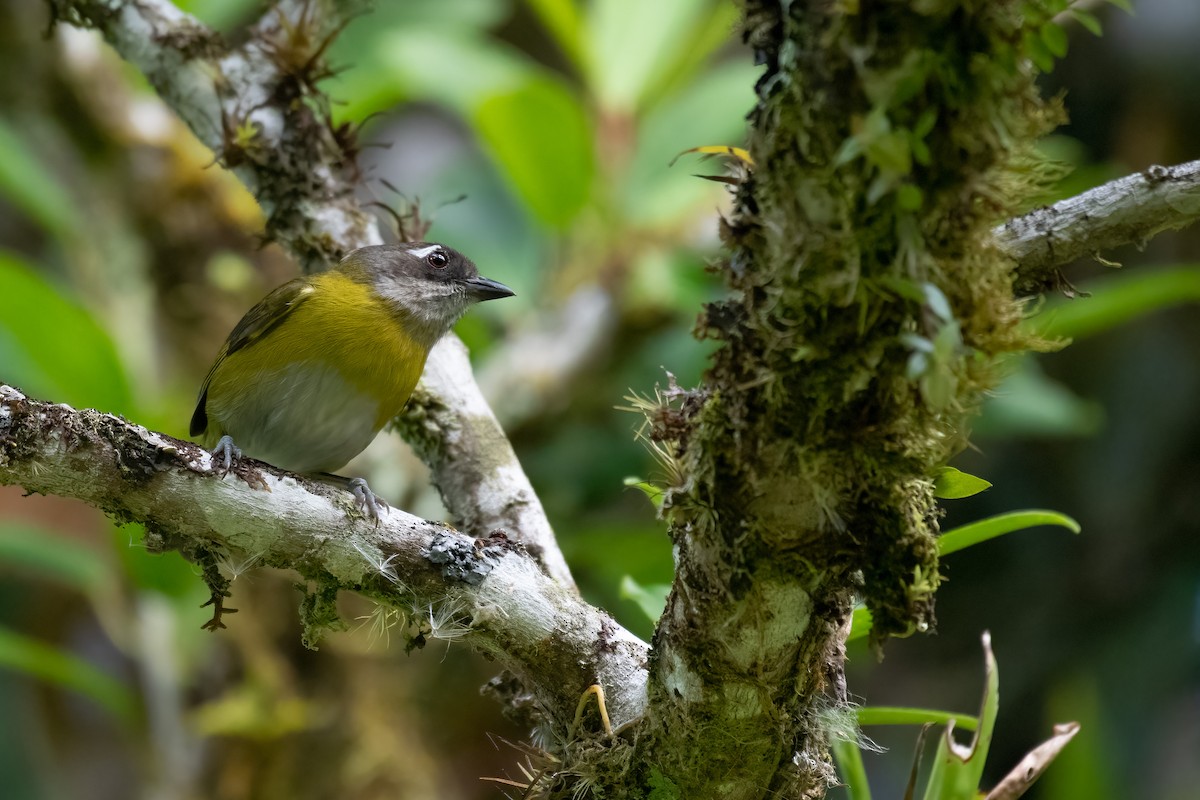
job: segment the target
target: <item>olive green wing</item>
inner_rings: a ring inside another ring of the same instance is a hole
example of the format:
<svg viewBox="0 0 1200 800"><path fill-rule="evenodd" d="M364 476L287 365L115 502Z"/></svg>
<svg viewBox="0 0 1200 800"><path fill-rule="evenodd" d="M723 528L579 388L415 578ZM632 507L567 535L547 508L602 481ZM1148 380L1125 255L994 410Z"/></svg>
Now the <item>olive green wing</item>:
<svg viewBox="0 0 1200 800"><path fill-rule="evenodd" d="M298 307L312 295L314 289L309 278L297 278L275 289L247 312L230 334L219 352L202 385L195 410L191 419L189 432L193 438L204 433L208 424L206 405L209 386L216 371L228 356L257 342L281 324Z"/></svg>

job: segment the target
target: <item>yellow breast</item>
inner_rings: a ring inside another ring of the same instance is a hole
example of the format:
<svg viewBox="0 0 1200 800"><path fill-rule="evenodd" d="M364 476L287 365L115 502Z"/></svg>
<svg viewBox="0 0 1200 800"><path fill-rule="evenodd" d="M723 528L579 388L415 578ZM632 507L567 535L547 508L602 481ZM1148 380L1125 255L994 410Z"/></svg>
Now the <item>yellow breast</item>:
<svg viewBox="0 0 1200 800"><path fill-rule="evenodd" d="M399 318L365 286L333 270L312 278L308 295L282 321L251 344L227 356L216 368L208 388L208 408L214 434L227 433L251 456L300 472L333 471L363 450L386 423L404 407L420 376L429 350L405 331Z"/></svg>

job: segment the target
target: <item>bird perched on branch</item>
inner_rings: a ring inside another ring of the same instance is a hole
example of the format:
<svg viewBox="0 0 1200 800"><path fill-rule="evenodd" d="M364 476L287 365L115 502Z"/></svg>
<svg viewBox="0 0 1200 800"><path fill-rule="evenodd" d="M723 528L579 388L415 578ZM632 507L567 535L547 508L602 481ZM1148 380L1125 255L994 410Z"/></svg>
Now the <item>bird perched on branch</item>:
<svg viewBox="0 0 1200 800"><path fill-rule="evenodd" d="M202 385L189 431L224 462L225 469L244 454L283 468L339 483L353 493L360 508L378 523L381 504L362 478L349 479L331 474L365 449L387 422L403 408L418 381L430 349L474 303L515 295L506 285L480 276L474 264L459 252L440 244L421 242L359 248L325 273L294 279L271 292L243 317L221 348Z"/></svg>

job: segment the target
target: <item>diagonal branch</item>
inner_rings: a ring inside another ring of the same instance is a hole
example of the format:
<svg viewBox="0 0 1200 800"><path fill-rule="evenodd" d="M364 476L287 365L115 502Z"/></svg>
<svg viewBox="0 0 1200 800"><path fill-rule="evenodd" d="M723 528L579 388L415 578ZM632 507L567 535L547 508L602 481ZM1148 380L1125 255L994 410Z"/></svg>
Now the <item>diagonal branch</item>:
<svg viewBox="0 0 1200 800"><path fill-rule="evenodd" d="M1161 232L1183 228L1200 219L1200 160L1171 167L1153 166L1141 172L1108 183L1050 206L1037 209L994 229L993 236L1000 249L1017 262L1015 289L1018 294L1034 294L1054 288L1062 281L1057 268L1080 258L1129 243L1142 244Z"/></svg>
<svg viewBox="0 0 1200 800"><path fill-rule="evenodd" d="M31 492L78 498L121 520L145 523L147 546L214 558L219 555L297 571L314 586L313 597L330 598L340 589L356 591L383 604L424 615L427 611L445 617L465 642L496 658L523 677L560 733L566 733L580 694L595 682L604 686L614 724L625 724L641 715L645 700L647 646L599 610L581 601L575 592L547 577L521 545L499 535L477 540L439 524L392 509L378 527L346 517L352 506L345 493L254 461L240 477L216 475L210 454L200 447L92 410L82 411L29 399L12 387L0 384L0 485L19 484Z"/></svg>
<svg viewBox="0 0 1200 800"><path fill-rule="evenodd" d="M287 247L307 270L320 269L353 249L382 241L376 220L362 210L353 194L353 157L344 150L321 109L327 101L312 85L324 75L320 57L325 41L337 30L331 16L313 12L307 2L269 11L253 26L249 40L234 49L213 31L166 0L49 0L55 19L97 29L124 58L140 68L162 97L256 196L268 217L267 234ZM421 421L400 421L400 430L417 437L417 449L430 463L449 511L461 528L477 535L501 528L528 546L549 575L566 587L574 584L543 509L496 418L479 393L470 365L452 335L432 354L418 399ZM458 465L473 465L470 479L453 476Z"/></svg>

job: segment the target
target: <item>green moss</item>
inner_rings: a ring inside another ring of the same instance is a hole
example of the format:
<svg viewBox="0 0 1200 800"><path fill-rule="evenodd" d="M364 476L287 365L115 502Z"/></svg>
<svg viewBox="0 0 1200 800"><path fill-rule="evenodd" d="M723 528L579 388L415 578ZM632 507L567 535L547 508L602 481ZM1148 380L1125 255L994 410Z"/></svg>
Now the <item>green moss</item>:
<svg viewBox="0 0 1200 800"><path fill-rule="evenodd" d="M963 445L965 421L996 377L993 356L1029 346L1017 326L1023 310L1013 296L1010 264L986 244L991 226L1010 212L1037 181L1029 162L1033 140L1061 116L1057 104L1038 99L1025 33L1050 17L1041 3L900 1L849 14L827 4L748 3L746 37L765 63L750 145L758 170L739 188L736 211L725 230L730 256L723 274L734 297L707 307L696 329L723 342L704 381L713 395L691 415L680 458L690 481L688 491L668 493L664 514L716 546L737 539L741 550L758 537L787 546L773 506L789 513L812 534L790 537L805 544L804 558L818 567L858 574L879 635L906 634L933 624L933 592L940 580L936 553L937 513L927 476Z"/></svg>
<svg viewBox="0 0 1200 800"><path fill-rule="evenodd" d="M300 605L300 614L302 625L302 642L308 649L317 650L320 641L326 633L347 630L347 625L339 616L337 608L337 598L339 587L332 579L314 581L310 584L297 584L296 588L304 592L304 597Z"/></svg>

